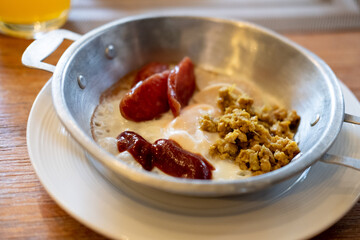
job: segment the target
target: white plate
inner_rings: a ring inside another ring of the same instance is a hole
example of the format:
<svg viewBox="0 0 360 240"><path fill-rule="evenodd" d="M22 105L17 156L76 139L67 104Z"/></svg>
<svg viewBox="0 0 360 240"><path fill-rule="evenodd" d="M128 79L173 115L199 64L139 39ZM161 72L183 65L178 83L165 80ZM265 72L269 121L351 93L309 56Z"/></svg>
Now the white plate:
<svg viewBox="0 0 360 240"><path fill-rule="evenodd" d="M121 189L117 189L103 178L88 161L84 152L61 125L53 109L49 82L47 83L36 98L28 120L27 133L27 141L30 158L40 181L55 201L72 216L90 228L110 238L123 239L249 239L300 239L309 238L321 232L339 220L358 201L360 190L360 172L348 168L321 163L317 163L301 175L262 192L240 197L214 198L201 198L185 197L169 194L123 182ZM330 151L337 154L360 158L360 127L345 123L339 137ZM360 104L347 88L343 87L347 113L360 113Z"/></svg>

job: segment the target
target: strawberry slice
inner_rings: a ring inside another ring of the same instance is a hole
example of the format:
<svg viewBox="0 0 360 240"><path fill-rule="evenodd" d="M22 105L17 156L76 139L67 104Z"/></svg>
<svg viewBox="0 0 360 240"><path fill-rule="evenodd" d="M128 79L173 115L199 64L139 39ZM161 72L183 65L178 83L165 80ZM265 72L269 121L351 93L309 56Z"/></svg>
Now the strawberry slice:
<svg viewBox="0 0 360 240"><path fill-rule="evenodd" d="M161 114L168 111L169 107L167 95L167 84L169 73L169 71L164 71L164 72L155 74L149 77L145 80L135 85L122 99L120 103L120 111L123 117L129 120L136 121L136 122L149 120L153 119L157 117Z"/></svg>
<svg viewBox="0 0 360 240"><path fill-rule="evenodd" d="M167 64L160 63L156 62L152 62L144 66L140 69L136 75L134 80L133 85L134 86L139 82L144 80L153 75L157 73L161 73L164 71L169 69L169 65Z"/></svg>
<svg viewBox="0 0 360 240"><path fill-rule="evenodd" d="M181 108L187 105L195 89L195 81L194 66L190 58L186 57L170 72L168 80L168 89L167 93L168 97L169 105L174 117L177 117L180 113Z"/></svg>

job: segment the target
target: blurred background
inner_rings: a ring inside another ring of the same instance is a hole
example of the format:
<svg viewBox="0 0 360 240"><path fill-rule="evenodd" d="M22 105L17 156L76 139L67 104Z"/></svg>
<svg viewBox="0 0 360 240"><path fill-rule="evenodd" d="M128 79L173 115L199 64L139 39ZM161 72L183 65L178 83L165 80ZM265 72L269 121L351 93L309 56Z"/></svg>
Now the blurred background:
<svg viewBox="0 0 360 240"><path fill-rule="evenodd" d="M146 14L167 15L187 15L206 16L250 21L280 32L334 30L360 28L360 0L53 0L49 1L45 0L0 0L0 31L13 36L27 38L36 38L46 32L60 27L67 21L65 27L82 34L107 22L132 15Z"/></svg>
<svg viewBox="0 0 360 240"><path fill-rule="evenodd" d="M335 30L360 28L360 0L171 0L123 0L119 1L109 0L72 0L72 8L67 22L65 28L69 27L73 30L83 33L112 20L131 15L140 14L183 15L194 15L207 16L250 21L280 32L299 31L306 31Z"/></svg>

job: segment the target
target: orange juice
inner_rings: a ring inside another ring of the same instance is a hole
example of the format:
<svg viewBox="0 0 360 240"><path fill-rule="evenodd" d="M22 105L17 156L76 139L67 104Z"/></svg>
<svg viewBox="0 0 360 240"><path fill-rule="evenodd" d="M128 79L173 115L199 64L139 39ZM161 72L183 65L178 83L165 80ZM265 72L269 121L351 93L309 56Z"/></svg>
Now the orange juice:
<svg viewBox="0 0 360 240"><path fill-rule="evenodd" d="M56 28L63 24L65 22L70 5L70 0L0 0L0 31L7 33L10 33L7 31L21 31L36 32L45 31Z"/></svg>

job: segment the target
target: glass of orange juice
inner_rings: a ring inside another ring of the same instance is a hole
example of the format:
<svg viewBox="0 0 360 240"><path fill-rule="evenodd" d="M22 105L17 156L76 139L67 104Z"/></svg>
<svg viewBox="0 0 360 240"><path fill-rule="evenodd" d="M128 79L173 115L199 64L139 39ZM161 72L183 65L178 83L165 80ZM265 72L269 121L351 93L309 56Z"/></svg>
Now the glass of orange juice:
<svg viewBox="0 0 360 240"><path fill-rule="evenodd" d="M17 37L30 38L34 38L43 33L60 27L65 23L70 7L70 0L0 0L0 32Z"/></svg>

